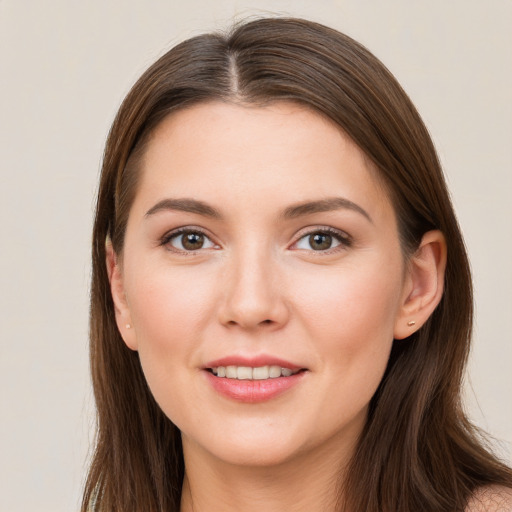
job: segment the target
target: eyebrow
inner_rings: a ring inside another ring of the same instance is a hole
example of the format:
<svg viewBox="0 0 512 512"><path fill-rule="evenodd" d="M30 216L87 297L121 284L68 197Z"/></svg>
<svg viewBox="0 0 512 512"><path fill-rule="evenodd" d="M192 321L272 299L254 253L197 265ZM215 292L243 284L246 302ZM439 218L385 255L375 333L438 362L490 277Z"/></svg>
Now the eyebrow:
<svg viewBox="0 0 512 512"><path fill-rule="evenodd" d="M198 200L186 198L173 199L169 198L160 201L146 212L145 217L148 217L161 211L172 210L198 214L203 216L217 219L221 219L222 217L219 211L206 203Z"/></svg>
<svg viewBox="0 0 512 512"><path fill-rule="evenodd" d="M354 211L362 215L371 223L374 223L368 212L355 203L347 199L340 197L332 197L314 201L309 201L293 205L285 209L282 215L284 219L291 219L311 214L346 209Z"/></svg>
<svg viewBox="0 0 512 512"><path fill-rule="evenodd" d="M347 199L340 197L332 197L319 200L300 203L287 207L283 212L281 216L285 219L291 219L316 213L326 212L344 209L352 210L362 215L373 224L373 221L369 214L361 207L355 203ZM207 217L218 219L222 219L221 213L216 209L205 202L189 198L167 198L158 202L146 212L145 217L149 217L159 212L168 210L179 211L201 215Z"/></svg>

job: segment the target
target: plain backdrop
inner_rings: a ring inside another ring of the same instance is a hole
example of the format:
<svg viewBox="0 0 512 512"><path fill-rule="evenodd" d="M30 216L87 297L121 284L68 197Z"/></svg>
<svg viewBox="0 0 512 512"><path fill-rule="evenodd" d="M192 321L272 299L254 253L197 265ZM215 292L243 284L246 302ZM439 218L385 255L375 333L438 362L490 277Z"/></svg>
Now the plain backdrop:
<svg viewBox="0 0 512 512"><path fill-rule="evenodd" d="M503 442L496 445L503 457L512 462L512 199L512 1L508 0L323 0L238 0L190 0L186 1L143 0L0 0L0 264L1 401L0 444L0 512L64 512L78 510L87 456L93 432L94 408L88 373L87 339L90 235L95 192L104 141L117 107L138 75L162 53L181 40L208 30L226 28L234 18L275 13L306 17L330 25L358 39L384 61L412 97L433 136L445 170L468 246L474 273L477 310L475 340L466 389L468 408L475 421Z"/></svg>

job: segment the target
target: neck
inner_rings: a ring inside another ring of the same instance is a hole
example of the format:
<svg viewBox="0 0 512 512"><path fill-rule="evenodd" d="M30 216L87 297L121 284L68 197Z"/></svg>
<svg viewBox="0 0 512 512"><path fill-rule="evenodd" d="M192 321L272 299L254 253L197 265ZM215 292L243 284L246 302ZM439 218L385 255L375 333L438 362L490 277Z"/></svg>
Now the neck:
<svg viewBox="0 0 512 512"><path fill-rule="evenodd" d="M349 455L336 450L318 450L300 455L292 460L271 466L247 466L233 465L218 459L198 449L187 449L184 441L184 450L186 470L182 493L181 512L211 512L221 510L225 512L259 512L263 511L268 512L297 512L301 511L318 512L334 511L339 497L340 484Z"/></svg>

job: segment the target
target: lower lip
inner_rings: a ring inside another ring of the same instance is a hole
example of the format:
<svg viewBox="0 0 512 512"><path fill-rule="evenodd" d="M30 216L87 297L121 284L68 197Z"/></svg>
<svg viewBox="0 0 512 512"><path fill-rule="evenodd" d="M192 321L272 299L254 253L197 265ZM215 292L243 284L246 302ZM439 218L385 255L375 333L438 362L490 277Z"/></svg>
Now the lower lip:
<svg viewBox="0 0 512 512"><path fill-rule="evenodd" d="M205 371L208 381L217 392L231 399L247 403L257 403L270 400L284 393L289 390L300 382L304 376L306 372L302 371L289 377L284 377L272 378L264 380L241 380L222 377L218 377L207 371Z"/></svg>

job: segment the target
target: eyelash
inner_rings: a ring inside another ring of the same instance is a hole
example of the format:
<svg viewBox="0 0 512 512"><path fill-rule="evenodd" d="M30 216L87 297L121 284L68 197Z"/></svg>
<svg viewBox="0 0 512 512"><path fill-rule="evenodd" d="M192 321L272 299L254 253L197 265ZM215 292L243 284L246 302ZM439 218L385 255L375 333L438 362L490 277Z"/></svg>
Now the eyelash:
<svg viewBox="0 0 512 512"><path fill-rule="evenodd" d="M193 234L202 235L206 239L213 245L216 245L206 233L202 229L195 227L183 227L170 232L164 235L161 239L159 245L164 246L168 246L168 250L179 253L187 255L193 255L201 250L201 248L194 250L183 250L175 247L169 246L171 240L179 238L182 234Z"/></svg>
<svg viewBox="0 0 512 512"><path fill-rule="evenodd" d="M322 235L328 235L338 242L338 245L324 250L304 249L296 249L299 250L308 250L314 253L321 254L329 254L351 247L353 242L352 238L345 232L327 226L325 227L318 227L303 234L292 244L295 246L302 240L317 234Z"/></svg>
<svg viewBox="0 0 512 512"><path fill-rule="evenodd" d="M322 227L313 229L302 234L291 246L295 246L302 240L317 234L322 235L328 235L338 242L338 245L324 250L304 249L295 249L298 250L304 250L319 254L327 254L348 248L353 244L352 238L346 233L330 227ZM175 239L184 234L197 234L202 236L215 246L217 245L211 239L202 229L195 227L182 227L168 233L161 238L159 246L169 246L171 240ZM184 250L170 246L168 250L188 255L193 255L203 249L202 247L195 250ZM211 247L205 248L210 249Z"/></svg>

